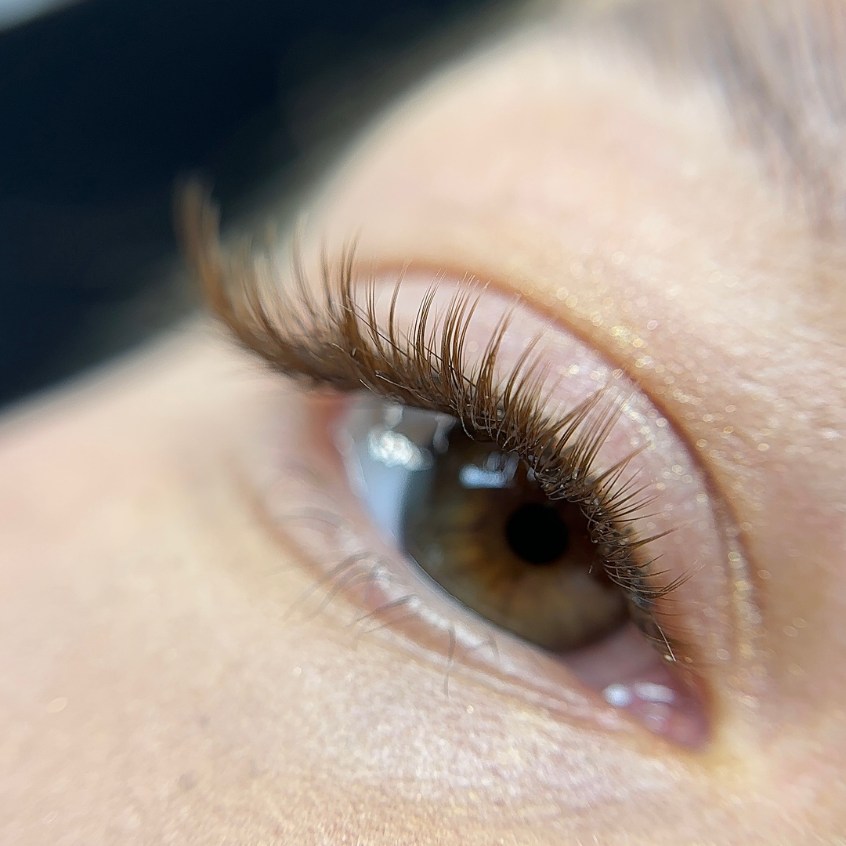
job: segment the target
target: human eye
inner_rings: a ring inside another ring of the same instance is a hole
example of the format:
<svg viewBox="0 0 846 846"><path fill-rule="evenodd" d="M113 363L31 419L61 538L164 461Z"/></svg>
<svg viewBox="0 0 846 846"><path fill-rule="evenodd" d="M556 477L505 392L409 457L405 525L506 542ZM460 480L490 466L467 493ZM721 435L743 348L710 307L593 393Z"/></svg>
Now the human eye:
<svg viewBox="0 0 846 846"><path fill-rule="evenodd" d="M304 544L317 571L317 608L344 602L353 608L354 635L379 632L441 663L447 682L463 671L508 685L591 725L644 728L682 746L698 747L708 736L707 679L709 666L727 658L732 647L726 615L725 542L703 473L667 419L634 381L561 324L545 318L520 300L474 281L455 283L418 273L372 278L356 267L353 251L319 264L314 278L297 257L286 268L267 254L248 266L219 254L208 208L200 216L195 256L215 311L240 341L297 384L305 425L301 464L332 467L320 481L302 489L297 504L267 500L287 534L303 538L296 516L313 521ZM337 534L332 551L313 538Z"/></svg>

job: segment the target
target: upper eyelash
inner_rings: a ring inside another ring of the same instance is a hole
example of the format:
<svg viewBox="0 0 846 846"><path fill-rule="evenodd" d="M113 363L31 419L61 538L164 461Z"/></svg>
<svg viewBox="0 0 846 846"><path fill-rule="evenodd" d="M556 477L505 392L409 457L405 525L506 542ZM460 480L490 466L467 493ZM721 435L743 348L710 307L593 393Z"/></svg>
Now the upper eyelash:
<svg viewBox="0 0 846 846"><path fill-rule="evenodd" d="M505 380L498 378L498 353L510 320L510 311L499 322L477 365L468 362L465 345L468 328L481 296L476 286L454 295L444 314L433 318L434 286L426 291L410 331L400 334L395 309L401 279L394 288L384 329L376 315L375 281L365 285L363 307L357 297L352 248L347 250L335 267L324 257L321 268L322 298L309 286L296 250L293 259L293 291L287 293L261 264L263 257L245 249L230 257L220 249L217 213L199 190L193 189L184 196L184 240L209 306L244 346L263 357L272 367L287 376L346 392L366 389L389 400L455 416L470 438L492 441L500 450L517 453L529 468L542 490L550 497L580 504L607 574L627 595L632 619L670 661L676 661L680 644L658 620L660 602L688 578L686 573L660 585L651 560L643 554L648 544L669 532L639 538L633 524L653 498L627 469L636 452L597 474L594 467L596 456L619 416L622 406L600 388L560 419L552 420L544 413L541 388L547 383L540 358L532 355L537 339L528 345ZM430 341L439 331L437 348Z"/></svg>

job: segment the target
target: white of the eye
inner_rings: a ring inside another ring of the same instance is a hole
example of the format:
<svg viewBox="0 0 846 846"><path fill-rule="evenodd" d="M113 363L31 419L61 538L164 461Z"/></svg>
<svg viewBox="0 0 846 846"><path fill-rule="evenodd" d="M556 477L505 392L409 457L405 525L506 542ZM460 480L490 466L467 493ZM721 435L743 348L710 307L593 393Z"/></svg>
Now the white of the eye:
<svg viewBox="0 0 846 846"><path fill-rule="evenodd" d="M343 458L350 480L372 516L375 525L392 541L400 541L403 505L408 488L416 474L424 473L432 467L439 443L445 441L445 433L454 421L446 415L406 407L369 398L353 400L342 419L337 435L338 448Z"/></svg>

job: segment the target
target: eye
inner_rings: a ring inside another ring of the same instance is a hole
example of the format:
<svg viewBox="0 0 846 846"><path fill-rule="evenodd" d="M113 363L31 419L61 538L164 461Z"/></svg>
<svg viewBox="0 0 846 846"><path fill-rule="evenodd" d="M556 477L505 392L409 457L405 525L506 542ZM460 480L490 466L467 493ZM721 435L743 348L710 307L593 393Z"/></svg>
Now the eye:
<svg viewBox="0 0 846 846"><path fill-rule="evenodd" d="M351 484L387 543L398 547L423 578L422 583L376 600L365 590L372 614L412 598L419 617L432 618L430 604L436 594L490 623L496 632L533 644L616 707L626 710L653 730L686 745L698 745L707 733L702 698L689 672L675 665L690 660L676 634L680 629L671 594L677 586L650 558L623 563L627 547L646 548L626 520L642 505L640 490L623 471L610 474L621 489L624 506L617 534L598 513L595 501L603 487L599 478L572 484L569 497L546 490L536 473L516 451L506 452L490 440L474 438L454 417L359 396L346 400L335 422L335 436ZM587 414L582 426L596 434ZM576 443L568 451L578 451L578 428L573 433ZM594 490L594 502L583 495L586 489Z"/></svg>
<svg viewBox="0 0 846 846"><path fill-rule="evenodd" d="M406 268L400 281L358 280L352 255L320 262L316 286L295 258L293 284L278 285L285 276L272 256L257 256L250 265L232 264L215 247L213 219L197 223L208 239L196 259L215 310L238 338L282 374L298 381L308 410L297 443L309 444L300 465L318 482L296 507L270 500L271 516L284 518L290 536L296 511L314 524L314 536L299 543L321 575L310 593L326 591L319 608L343 598L375 632L442 660L446 679L458 665L527 697L603 729L629 720L682 745L700 746L708 736L707 689L709 667L734 657L731 567L726 565L729 526L721 527L703 474L672 426L637 385L607 362L599 351L522 303L471 282L459 285Z"/></svg>
<svg viewBox="0 0 846 846"><path fill-rule="evenodd" d="M515 452L504 452L490 442L473 440L453 417L411 408L358 400L350 405L344 429L344 450L350 470L374 519L442 589L472 610L513 634L556 653L590 645L624 626L628 618L625 594L608 576L600 546L591 535L591 524L577 503L549 498L525 463Z"/></svg>

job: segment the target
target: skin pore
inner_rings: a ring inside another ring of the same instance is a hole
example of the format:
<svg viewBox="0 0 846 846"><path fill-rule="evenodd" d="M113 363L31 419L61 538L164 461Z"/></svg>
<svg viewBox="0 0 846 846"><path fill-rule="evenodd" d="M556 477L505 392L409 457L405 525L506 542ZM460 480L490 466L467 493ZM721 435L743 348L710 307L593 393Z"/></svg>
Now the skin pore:
<svg viewBox="0 0 846 846"><path fill-rule="evenodd" d="M341 601L293 622L284 615L318 579L302 544L268 514L253 476L270 476L274 502L297 502L303 482L286 470L310 438L311 415L304 395L205 323L184 329L138 357L8 414L0 434L0 662L4 687L0 702L0 830L8 843L539 843L833 843L843 830L846 670L840 658L846 630L846 458L842 443L846 415L841 173L834 155L836 126L803 104L804 123L788 129L767 102L791 113L790 84L768 76L764 15L747 14L752 4L690 4L689 9L722 9L724 30L703 28L665 4L637 4L668 28L662 45L684 44L689 30L712 46L730 31L740 54L761 57L758 75L681 67L682 48L655 53L646 34L622 35L617 17L568 21L556 12L450 67L407 97L357 144L310 200L303 254L339 256L354 234L358 265L390 279L408 268L439 282L477 278L514 293L626 373L662 412L703 472L719 526L728 599L714 611L714 623L731 632L731 647L703 668L713 719L709 742L692 753L645 732L593 729L526 698L516 686L491 686L458 666L446 697L443 664L410 655L389 637L353 637ZM836 3L808 3L807 29L823 28ZM311 451L312 488L330 473L328 456ZM799 14L806 4L778 4Z"/></svg>

